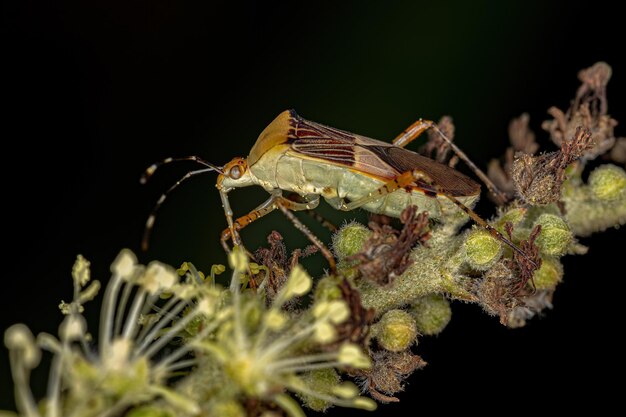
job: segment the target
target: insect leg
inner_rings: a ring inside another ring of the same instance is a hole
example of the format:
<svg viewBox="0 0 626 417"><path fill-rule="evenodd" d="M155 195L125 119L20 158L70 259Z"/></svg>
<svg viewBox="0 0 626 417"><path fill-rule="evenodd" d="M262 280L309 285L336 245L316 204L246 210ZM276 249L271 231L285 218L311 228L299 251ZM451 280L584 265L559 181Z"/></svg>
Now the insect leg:
<svg viewBox="0 0 626 417"><path fill-rule="evenodd" d="M312 210L319 205L320 198L317 196L308 202L300 203L285 199L281 194L279 189L272 196L257 208L246 215L238 218L233 221L233 225L232 232L230 227L224 230L221 235L221 240L222 244L227 251L231 250L226 243L232 236L238 236L239 231L254 221L268 214L278 208L289 218L297 229L304 233L307 238L316 246L327 260L332 273L336 272L335 262L331 252L310 230L293 215L292 211Z"/></svg>
<svg viewBox="0 0 626 417"><path fill-rule="evenodd" d="M336 274L336 265L334 257L328 248L309 230L307 226L302 223L292 212L293 208L289 206L294 203L282 197L277 201L277 205L283 213L294 225L297 229L301 231L322 254L326 259L330 268L331 274ZM317 201L319 202L319 197Z"/></svg>
<svg viewBox="0 0 626 417"><path fill-rule="evenodd" d="M363 197L346 204L341 209L346 211L358 208L370 202L378 199L399 189L402 189L419 181L428 183L429 187L435 190L438 195L443 195L468 215L476 223L490 232L490 234L508 246L513 250L526 258L531 264L535 265L535 262L525 252L490 225L475 212L473 210L462 203L455 197L444 190L432 181L429 177L419 170L411 170L403 173L384 184L382 186Z"/></svg>
<svg viewBox="0 0 626 417"><path fill-rule="evenodd" d="M531 257L520 248L508 239L470 208L465 205L455 197L443 191L437 193L444 195L446 197L469 216L475 223L484 228L495 238L504 243L527 260L536 268L538 267Z"/></svg>
<svg viewBox="0 0 626 417"><path fill-rule="evenodd" d="M305 213L313 218L317 221L324 227L333 233L337 231L337 226L314 210L310 209L305 211ZM289 195L288 194L287 199L294 202L301 202L301 197L298 193L293 193Z"/></svg>
<svg viewBox="0 0 626 417"><path fill-rule="evenodd" d="M227 241L234 237L235 244L242 244L238 232L251 223L268 214L277 208L277 202L282 201L285 206L294 211L311 210L315 208L319 205L319 196L307 202L301 203L294 202L286 199L282 196L280 190L276 190L267 200L249 213L234 220L232 218L232 209L230 215L229 227L222 232L220 240L226 251L230 251Z"/></svg>
<svg viewBox="0 0 626 417"><path fill-rule="evenodd" d="M500 203L504 203L507 199L505 195L494 184L481 169L474 164L469 157L440 130L435 122L428 120L420 119L411 125L395 138L392 143L396 146L404 148L428 129L434 130L448 145L452 150L483 182Z"/></svg>
<svg viewBox="0 0 626 417"><path fill-rule="evenodd" d="M226 244L226 240L224 236L228 231L228 238L232 238L235 245L241 245L241 240L238 233L236 231L233 220L233 212L230 206L228 198L228 193L232 189L224 188L219 188L219 192L228 226L226 230L222 232L222 237L221 242L226 252L230 252L230 247Z"/></svg>
<svg viewBox="0 0 626 417"><path fill-rule="evenodd" d="M350 211L363 206L371 202L379 199L399 189L404 189L404 188L412 185L416 180L422 180L429 183L432 182L428 176L417 170L412 170L401 174L364 196L348 203L344 202L342 206L338 206L338 209L346 211Z"/></svg>
<svg viewBox="0 0 626 417"><path fill-rule="evenodd" d="M419 119L407 128L392 141L393 145L403 148L419 137L419 136L430 128L434 123L428 120Z"/></svg>

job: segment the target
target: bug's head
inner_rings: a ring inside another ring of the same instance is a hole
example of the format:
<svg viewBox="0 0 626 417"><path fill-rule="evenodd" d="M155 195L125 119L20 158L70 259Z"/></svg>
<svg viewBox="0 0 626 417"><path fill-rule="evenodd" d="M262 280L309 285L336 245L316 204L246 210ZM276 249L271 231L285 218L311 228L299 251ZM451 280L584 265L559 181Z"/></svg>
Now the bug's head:
<svg viewBox="0 0 626 417"><path fill-rule="evenodd" d="M222 172L219 176L217 182L217 188L236 188L248 186L253 184L246 159L241 157L236 157L222 167Z"/></svg>

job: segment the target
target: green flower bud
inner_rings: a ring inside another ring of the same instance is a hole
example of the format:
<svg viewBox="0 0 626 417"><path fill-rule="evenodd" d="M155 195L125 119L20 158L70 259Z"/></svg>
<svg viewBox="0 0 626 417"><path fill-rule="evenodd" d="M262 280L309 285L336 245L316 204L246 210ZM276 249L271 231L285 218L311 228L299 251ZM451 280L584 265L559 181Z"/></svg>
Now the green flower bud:
<svg viewBox="0 0 626 417"><path fill-rule="evenodd" d="M357 279L360 273L358 267L358 261L354 260L350 261L342 260L337 263L337 272L339 276L347 278L349 280L353 280Z"/></svg>
<svg viewBox="0 0 626 417"><path fill-rule="evenodd" d="M432 294L416 300L410 310L410 312L415 319L418 331L424 335L435 335L439 333L446 327L450 320L452 312L449 302L444 296L437 294Z"/></svg>
<svg viewBox="0 0 626 417"><path fill-rule="evenodd" d="M339 281L337 277L332 276L328 276L319 280L315 290L314 296L316 301L327 301L338 300L342 299L342 292L339 286Z"/></svg>
<svg viewBox="0 0 626 417"><path fill-rule="evenodd" d="M304 373L300 376L301 380L305 384L308 391L330 395L333 387L337 386L340 382L340 378L337 372L332 368L327 368ZM297 394L305 406L315 411L323 412L333 405L329 402L316 397L303 394Z"/></svg>
<svg viewBox="0 0 626 417"><path fill-rule="evenodd" d="M605 201L613 201L619 199L623 199L626 195L626 172L620 167L613 165L602 165L594 170L590 175L588 183L593 194L597 199Z"/></svg>
<svg viewBox="0 0 626 417"><path fill-rule="evenodd" d="M554 256L559 256L565 253L571 242L573 235L567 223L560 217L556 215L545 213L538 217L534 225L541 225L541 232L536 241L537 245L543 254Z"/></svg>
<svg viewBox="0 0 626 417"><path fill-rule="evenodd" d="M385 349L393 352L397 352L405 350L416 340L417 334L417 328L415 319L410 314L403 310L390 310L384 314L377 324L373 327L374 334L380 345Z"/></svg>
<svg viewBox="0 0 626 417"><path fill-rule="evenodd" d="M364 244L370 236L372 232L366 227L356 222L352 222L342 227L338 232L334 234L332 241L332 248L338 258L344 258L355 254L362 250Z"/></svg>
<svg viewBox="0 0 626 417"><path fill-rule="evenodd" d="M503 214L498 220L498 224L504 226L508 222L513 223L511 224L516 225L523 221L525 217L527 212L526 208L519 207L510 209Z"/></svg>
<svg viewBox="0 0 626 417"><path fill-rule="evenodd" d="M502 247L501 242L496 239L486 230L477 228L472 230L467 236L465 243L466 262L473 268L479 270L487 270L500 259L502 252Z"/></svg>
<svg viewBox="0 0 626 417"><path fill-rule="evenodd" d="M542 266L534 273L533 280L534 284L537 290L547 290L552 289L562 280L563 274L563 267L557 258L550 257L542 258Z"/></svg>

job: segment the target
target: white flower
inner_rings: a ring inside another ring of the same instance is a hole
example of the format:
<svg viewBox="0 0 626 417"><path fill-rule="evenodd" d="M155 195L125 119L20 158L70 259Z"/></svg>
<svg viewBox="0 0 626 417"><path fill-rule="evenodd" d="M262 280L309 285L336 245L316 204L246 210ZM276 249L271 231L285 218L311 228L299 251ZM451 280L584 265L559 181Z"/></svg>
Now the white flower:
<svg viewBox="0 0 626 417"><path fill-rule="evenodd" d="M41 352L35 343L33 335L26 325L22 324L17 324L10 327L5 331L4 342L6 347L10 350L19 352L24 363L28 368L33 368L38 365L41 357Z"/></svg>
<svg viewBox="0 0 626 417"><path fill-rule="evenodd" d="M320 320L327 320L335 324L339 324L346 320L349 316L350 312L346 302L342 300L335 300L331 301L322 301L317 303L313 308L313 315Z"/></svg>
<svg viewBox="0 0 626 417"><path fill-rule="evenodd" d="M89 262L79 256L73 270L74 298L71 303L62 302L60 306L66 316L59 329L60 339L47 334L40 334L36 343L53 354L46 401L46 417L93 415L116 415L139 404L154 404L158 400L172 415L191 416L199 414L216 415L212 401L204 401L207 372L216 377L209 395L232 395L232 400L249 397L276 404L291 415L304 415L298 404L286 391L341 406L371 409L376 406L371 400L360 397L354 384L341 384L339 378L322 388L301 377L303 373L345 366L369 367L369 360L356 345L343 346L340 350L323 350L317 345L332 342L337 336L335 325L349 318L349 309L344 301L323 301L313 307L313 313L294 314L281 308L286 300L306 294L312 287L311 277L299 266L294 268L283 288L269 307L258 295L248 291L241 293L240 278L249 266L247 257L241 249L235 249L229 258L235 270L229 289L220 289L212 279L208 280L189 263L177 271L155 261L146 268L137 264L135 256L128 250L122 251L110 268L114 275L105 288L96 350L90 343L81 303L91 300L98 291L99 282L90 282ZM28 383L30 370L39 362L40 351L28 329L21 324L6 331L5 342L16 359L13 364L21 416L42 417ZM174 386L167 387L168 378L183 371L187 375ZM181 389L181 381L193 385L190 392ZM210 276L222 271L218 266ZM183 343L170 344L175 339ZM87 396L87 401L76 400Z"/></svg>
<svg viewBox="0 0 626 417"><path fill-rule="evenodd" d="M238 246L235 246L232 251L228 255L229 263L232 269L239 273L243 273L247 272L249 259L243 249Z"/></svg>
<svg viewBox="0 0 626 417"><path fill-rule="evenodd" d="M296 265L292 270L286 283L284 288L285 294L285 299L288 300L296 296L300 296L305 294L311 289L312 283L312 279L308 274L300 265Z"/></svg>
<svg viewBox="0 0 626 417"><path fill-rule="evenodd" d="M350 382L344 382L332 388L332 392L339 397L347 399L356 397L359 393L359 390L357 386Z"/></svg>
<svg viewBox="0 0 626 417"><path fill-rule="evenodd" d="M175 270L172 268L157 261L150 263L142 276L138 280L138 284L142 286L150 295L155 295L168 290L174 286L178 281L178 276Z"/></svg>
<svg viewBox="0 0 626 417"><path fill-rule="evenodd" d="M127 249L123 249L120 253L115 260L111 266L111 271L115 276L119 276L125 278L130 278L134 272L137 263L137 259L133 252Z"/></svg>
<svg viewBox="0 0 626 417"><path fill-rule="evenodd" d="M336 337L336 332L334 326L328 322L324 321L319 323L315 326L314 337L315 341L321 344L326 344L332 342Z"/></svg>
<svg viewBox="0 0 626 417"><path fill-rule="evenodd" d="M61 325L59 329L59 333L61 340L68 341L80 340L81 338L85 337L87 326L84 317L78 314L69 314L64 320Z"/></svg>
<svg viewBox="0 0 626 417"><path fill-rule="evenodd" d="M113 371L123 371L128 368L129 359L132 349L132 343L129 339L119 338L112 341L108 356L102 358L104 368Z"/></svg>
<svg viewBox="0 0 626 417"><path fill-rule="evenodd" d="M338 360L343 364L352 367L362 369L367 369L371 367L371 362L369 358L364 354L359 346L352 344L345 344L340 348L339 353Z"/></svg>

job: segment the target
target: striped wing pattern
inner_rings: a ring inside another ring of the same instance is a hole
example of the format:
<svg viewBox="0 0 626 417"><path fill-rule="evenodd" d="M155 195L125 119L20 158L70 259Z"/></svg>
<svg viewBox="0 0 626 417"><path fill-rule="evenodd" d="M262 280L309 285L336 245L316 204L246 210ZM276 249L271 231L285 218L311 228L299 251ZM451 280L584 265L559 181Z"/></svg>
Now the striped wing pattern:
<svg viewBox="0 0 626 417"><path fill-rule="evenodd" d="M439 187L453 195L460 196L473 195L479 193L480 185L465 175L447 166L411 151L383 142L306 120L300 117L292 109L290 123L291 128L288 134L291 147L295 152L332 163L344 165L367 175L378 177L382 180L389 180L404 172L415 169L422 171L430 177ZM425 190L435 191L425 183L419 183L418 187Z"/></svg>
<svg viewBox="0 0 626 417"><path fill-rule="evenodd" d="M355 136L351 133L312 122L306 121L293 112L292 115L292 128L289 133L292 149L306 155L351 166L355 165L355 156L354 147L356 140Z"/></svg>

